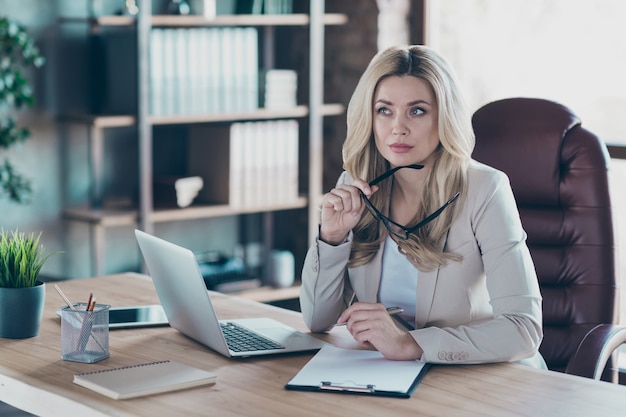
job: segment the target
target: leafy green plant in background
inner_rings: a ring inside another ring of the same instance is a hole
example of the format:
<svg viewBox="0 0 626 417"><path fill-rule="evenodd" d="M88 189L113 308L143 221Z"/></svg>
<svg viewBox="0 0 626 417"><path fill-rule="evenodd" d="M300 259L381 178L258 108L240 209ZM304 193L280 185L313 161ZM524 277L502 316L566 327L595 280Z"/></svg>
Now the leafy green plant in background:
<svg viewBox="0 0 626 417"><path fill-rule="evenodd" d="M9 18L0 17L0 151L25 140L29 137L28 129L18 126L11 113L15 110L32 106L34 101L32 89L23 73L29 67L38 68L45 64L45 59L34 44L34 40L28 33L25 28ZM0 196L3 192L12 202L25 203L29 201L32 192L31 181L15 170L8 158L4 158L0 163Z"/></svg>
<svg viewBox="0 0 626 417"><path fill-rule="evenodd" d="M40 242L41 232L36 238L33 233L28 235L15 231L9 233L1 229L0 234L0 287L11 288L19 288L35 286L42 267L47 260L52 254L44 254L44 249Z"/></svg>

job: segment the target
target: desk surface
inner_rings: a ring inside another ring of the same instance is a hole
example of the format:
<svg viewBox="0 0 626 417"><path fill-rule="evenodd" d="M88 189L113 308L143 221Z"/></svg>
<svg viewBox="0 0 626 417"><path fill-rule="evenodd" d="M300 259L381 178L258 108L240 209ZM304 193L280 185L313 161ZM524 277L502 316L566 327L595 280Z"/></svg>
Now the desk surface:
<svg viewBox="0 0 626 417"><path fill-rule="evenodd" d="M60 357L60 323L55 311L64 304L51 284L47 284L46 308L38 337L20 340L0 339L0 400L32 413L43 416L204 416L208 415L231 416L343 416L353 415L378 417L387 415L436 416L592 416L626 416L626 387L510 364L499 364L464 366L432 366L410 399L401 399L325 393L286 391L283 387L313 355L309 353L250 359L229 359L219 356L169 327L110 331L111 358L95 364L84 364L62 361ZM178 361L217 373L217 385L129 400L116 401L71 383L76 373L167 359ZM158 303L151 280L137 273L62 282L58 284L73 302L84 301L92 291L99 302L115 306ZM300 314L239 298L211 293L218 315L222 318L261 316L272 317L306 332ZM319 336L328 342L344 347L355 346L344 328L335 328L330 334Z"/></svg>

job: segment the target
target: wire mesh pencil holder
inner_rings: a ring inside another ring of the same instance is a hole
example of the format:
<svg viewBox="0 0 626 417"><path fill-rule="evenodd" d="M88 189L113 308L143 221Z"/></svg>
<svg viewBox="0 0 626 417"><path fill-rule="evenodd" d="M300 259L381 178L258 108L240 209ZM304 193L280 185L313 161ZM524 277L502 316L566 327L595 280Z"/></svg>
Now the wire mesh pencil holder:
<svg viewBox="0 0 626 417"><path fill-rule="evenodd" d="M96 304L93 310L88 312L86 303L75 303L72 308L68 307L61 309L61 355L63 360L86 363L94 363L100 361L109 357L109 313L110 305Z"/></svg>

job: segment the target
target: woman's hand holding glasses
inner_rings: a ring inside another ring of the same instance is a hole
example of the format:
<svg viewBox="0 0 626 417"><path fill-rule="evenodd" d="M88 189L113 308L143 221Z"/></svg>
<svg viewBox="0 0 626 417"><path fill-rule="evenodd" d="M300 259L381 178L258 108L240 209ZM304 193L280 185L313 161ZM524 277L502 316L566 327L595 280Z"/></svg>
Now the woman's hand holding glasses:
<svg viewBox="0 0 626 417"><path fill-rule="evenodd" d="M358 222L365 207L365 204L361 196L361 192L367 196L371 196L379 188L375 186L371 186L366 182L362 180L356 180L350 185L342 184L334 188L324 195L321 206L321 216L320 239L325 242L332 245L337 245L343 242L350 230L354 228Z"/></svg>
<svg viewBox="0 0 626 417"><path fill-rule="evenodd" d="M404 168L421 170L424 165L413 164L404 166L398 166L387 171L368 183L362 180L357 180L351 185L339 185L324 196L322 204L320 238L327 243L334 245L342 243L348 233L358 222L365 207L369 209L373 217L382 223L391 234L402 240L408 240L410 234L415 232L439 216L445 209L459 198L460 192L456 193L438 209L413 226L405 226L398 223L381 213L369 200L372 194L378 190L376 184L392 176L397 171Z"/></svg>

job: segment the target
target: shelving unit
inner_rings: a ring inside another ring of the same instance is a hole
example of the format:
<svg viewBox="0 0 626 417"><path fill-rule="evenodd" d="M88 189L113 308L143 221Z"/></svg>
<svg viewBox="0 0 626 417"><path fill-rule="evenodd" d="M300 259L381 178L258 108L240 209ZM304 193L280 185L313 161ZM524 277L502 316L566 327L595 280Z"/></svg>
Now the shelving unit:
<svg viewBox="0 0 626 417"><path fill-rule="evenodd" d="M106 228L120 226L137 227L149 233L154 233L154 224L161 222L170 222L263 212L266 232L270 231L271 213L275 211L308 208L309 240L313 237L318 220L317 202L322 194L322 129L324 116L341 115L345 108L339 104L327 104L323 102L324 46L325 25L341 25L347 23L347 16L339 14L325 14L324 1L310 0L309 14L269 15L219 15L210 21L201 16L176 16L152 15L151 0L139 0L139 16L99 16L62 19L66 22L84 22L95 32L104 27L126 27L135 28L137 36L138 100L138 110L136 115L91 116L87 115L70 115L63 118L68 122L85 124L88 128L90 171L92 187L89 206L68 208L64 214L66 219L87 223L91 227L92 273L97 276L103 274L105 238ZM150 44L150 34L152 27L190 28L195 27L224 27L254 26L264 31L265 56L258 59L265 68L273 62L273 57L266 55L276 53L273 46L274 28L278 26L308 26L310 31L309 58L309 104L287 109L275 110L261 109L239 113L156 116L150 114ZM154 207L153 196L153 127L161 125L186 125L269 120L285 118L308 119L308 193L291 202L257 207L235 208L228 205L197 205L178 209L159 209ZM104 129L137 126L139 149L139 205L132 210L110 209L104 205L101 187L104 153ZM262 291L264 301L273 297ZM271 235L265 241L266 245L271 244Z"/></svg>
<svg viewBox="0 0 626 417"><path fill-rule="evenodd" d="M148 15L151 26L187 27L198 26L285 26L308 25L315 19L305 14L277 14L275 15L219 15L210 20L200 15L173 16L167 15ZM62 21L71 22L82 22L86 20L92 25L97 26L131 26L136 24L137 20L134 16L121 16L113 15L111 16L101 16L85 18L63 18ZM321 17L323 25L342 25L347 23L347 17L342 14L323 14Z"/></svg>

